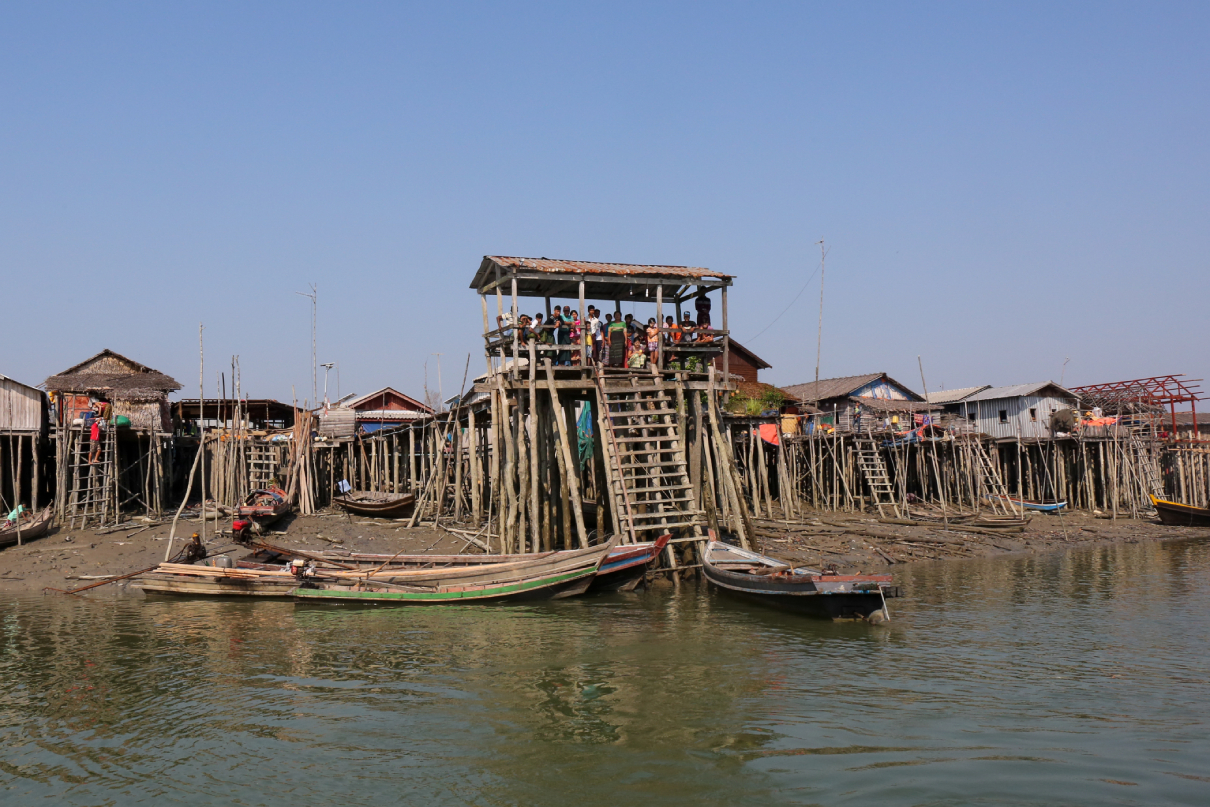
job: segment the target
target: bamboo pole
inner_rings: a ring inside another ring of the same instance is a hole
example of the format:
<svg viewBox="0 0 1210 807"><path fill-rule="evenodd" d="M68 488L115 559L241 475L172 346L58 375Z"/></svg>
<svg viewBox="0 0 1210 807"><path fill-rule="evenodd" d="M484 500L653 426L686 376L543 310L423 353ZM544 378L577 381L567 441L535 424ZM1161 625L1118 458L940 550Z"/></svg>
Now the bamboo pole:
<svg viewBox="0 0 1210 807"><path fill-rule="evenodd" d="M588 548L588 539L583 516L583 507L580 495L576 460L570 448L565 420L560 411L558 394L554 379L554 375L550 360L548 358L545 363L546 379L552 407L552 413L555 419L563 458L567 473L563 480L563 484L570 493L572 512L581 548Z"/></svg>

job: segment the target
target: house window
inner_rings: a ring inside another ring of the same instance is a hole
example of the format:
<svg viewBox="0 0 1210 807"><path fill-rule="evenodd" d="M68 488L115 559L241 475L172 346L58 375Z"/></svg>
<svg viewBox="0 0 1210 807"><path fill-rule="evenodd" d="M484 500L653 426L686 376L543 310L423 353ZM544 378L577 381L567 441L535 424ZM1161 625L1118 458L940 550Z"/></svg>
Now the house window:
<svg viewBox="0 0 1210 807"><path fill-rule="evenodd" d="M1008 414L1007 410L999 410L999 422L1003 424L1008 423Z"/></svg>
<svg viewBox="0 0 1210 807"><path fill-rule="evenodd" d="M972 423L976 421L976 414L972 412L968 413L967 417L968 421Z"/></svg>
<svg viewBox="0 0 1210 807"><path fill-rule="evenodd" d="M1031 421L1036 422L1037 420L1037 408L1030 408L1029 412Z"/></svg>

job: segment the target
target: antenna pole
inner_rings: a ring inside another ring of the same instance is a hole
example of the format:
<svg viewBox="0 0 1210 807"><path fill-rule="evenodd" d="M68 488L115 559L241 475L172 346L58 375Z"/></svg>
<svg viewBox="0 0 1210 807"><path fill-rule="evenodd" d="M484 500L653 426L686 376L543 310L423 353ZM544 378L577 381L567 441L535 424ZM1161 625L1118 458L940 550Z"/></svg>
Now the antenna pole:
<svg viewBox="0 0 1210 807"><path fill-rule="evenodd" d="M815 370L815 383L814 387L815 395L814 406L818 410L819 397L818 382L819 384L821 349L822 341L822 321L824 297L824 281L826 266L826 251L823 238L817 244L821 249L821 270L820 293L819 318L817 341L817 360Z"/></svg>
<svg viewBox="0 0 1210 807"><path fill-rule="evenodd" d="M318 367L316 355L317 333L317 284L310 283L311 292L307 293L301 292L294 292L299 295L310 298L312 305L311 329L312 333L312 372L313 390L312 401L318 405L317 384L317 371Z"/></svg>

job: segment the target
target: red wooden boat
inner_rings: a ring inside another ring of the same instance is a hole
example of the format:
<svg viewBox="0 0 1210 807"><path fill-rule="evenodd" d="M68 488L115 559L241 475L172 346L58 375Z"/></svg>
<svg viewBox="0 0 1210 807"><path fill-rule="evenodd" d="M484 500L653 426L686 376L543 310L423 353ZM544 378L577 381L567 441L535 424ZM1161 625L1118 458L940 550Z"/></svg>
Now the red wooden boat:
<svg viewBox="0 0 1210 807"><path fill-rule="evenodd" d="M279 520L293 510L286 493L278 488L265 488L252 491L246 498L243 504L236 508L232 525L232 531L237 540L244 538L250 533L260 533L268 526Z"/></svg>

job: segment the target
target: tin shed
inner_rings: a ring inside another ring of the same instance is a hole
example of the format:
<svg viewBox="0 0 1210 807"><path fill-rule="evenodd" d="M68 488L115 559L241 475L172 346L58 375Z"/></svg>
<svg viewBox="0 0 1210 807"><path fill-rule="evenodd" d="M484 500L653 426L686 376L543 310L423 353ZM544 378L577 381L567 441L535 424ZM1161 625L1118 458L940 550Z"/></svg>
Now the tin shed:
<svg viewBox="0 0 1210 807"><path fill-rule="evenodd" d="M1078 406L1078 396L1053 382L1046 382L987 388L961 400L946 405L946 409L960 415L973 424L983 433L998 439L1051 439L1050 417L1053 412Z"/></svg>

